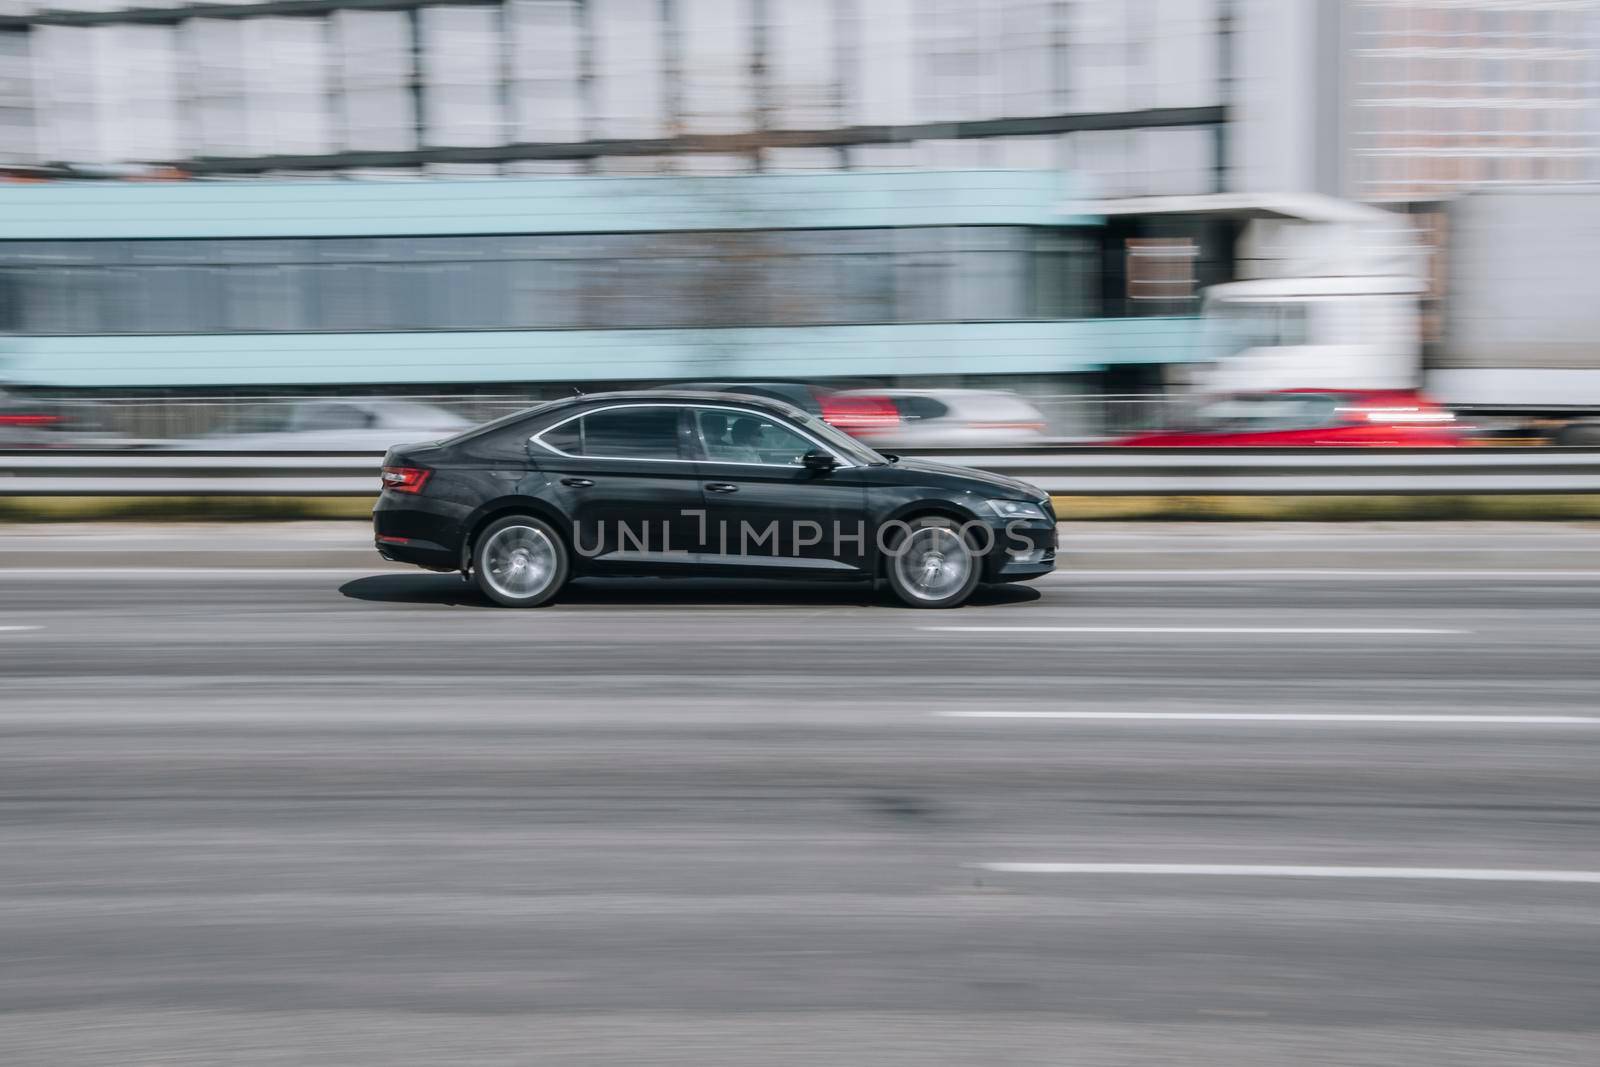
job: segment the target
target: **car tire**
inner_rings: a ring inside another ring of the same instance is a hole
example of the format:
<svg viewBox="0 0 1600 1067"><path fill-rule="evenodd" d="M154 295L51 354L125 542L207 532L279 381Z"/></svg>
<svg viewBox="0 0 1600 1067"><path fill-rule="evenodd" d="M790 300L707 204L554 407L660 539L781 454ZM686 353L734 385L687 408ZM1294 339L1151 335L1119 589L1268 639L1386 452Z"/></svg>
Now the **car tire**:
<svg viewBox="0 0 1600 1067"><path fill-rule="evenodd" d="M472 557L474 581L485 596L500 606L520 608L538 607L551 601L564 586L570 573L569 556L562 538L547 522L525 515L512 515L495 520L482 531L475 543Z"/></svg>
<svg viewBox="0 0 1600 1067"><path fill-rule="evenodd" d="M1562 427L1555 433L1552 443L1559 447L1593 447L1600 446L1600 422L1576 422Z"/></svg>
<svg viewBox="0 0 1600 1067"><path fill-rule="evenodd" d="M884 559L885 578L896 596L907 606L922 609L942 609L959 607L969 599L981 581L982 560L959 522L941 516L929 516L910 520L891 546Z"/></svg>

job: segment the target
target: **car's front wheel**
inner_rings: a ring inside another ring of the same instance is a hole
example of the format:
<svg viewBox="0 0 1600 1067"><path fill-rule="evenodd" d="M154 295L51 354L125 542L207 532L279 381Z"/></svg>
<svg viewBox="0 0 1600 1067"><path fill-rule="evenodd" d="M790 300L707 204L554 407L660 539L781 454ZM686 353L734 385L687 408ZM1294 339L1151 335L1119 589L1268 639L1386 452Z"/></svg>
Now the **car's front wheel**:
<svg viewBox="0 0 1600 1067"><path fill-rule="evenodd" d="M474 548L473 569L475 582L484 595L500 605L510 607L537 607L550 601L564 585L569 573L568 553L560 536L546 523L530 516L517 515L499 518L483 530Z"/></svg>
<svg viewBox="0 0 1600 1067"><path fill-rule="evenodd" d="M954 608L966 602L978 586L981 576L981 561L957 522L943 517L925 517L910 521L909 527L891 547L886 563L886 577L895 594L907 605L918 608Z"/></svg>

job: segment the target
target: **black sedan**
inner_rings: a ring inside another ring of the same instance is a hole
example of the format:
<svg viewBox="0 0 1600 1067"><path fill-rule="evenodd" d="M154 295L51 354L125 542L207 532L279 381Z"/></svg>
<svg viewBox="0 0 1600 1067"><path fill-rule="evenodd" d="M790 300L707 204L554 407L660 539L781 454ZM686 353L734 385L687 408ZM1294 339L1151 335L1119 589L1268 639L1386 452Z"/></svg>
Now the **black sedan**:
<svg viewBox="0 0 1600 1067"><path fill-rule="evenodd" d="M957 607L982 583L1025 582L1055 568L1056 520L1047 494L1025 483L973 470L881 455L817 417L779 400L721 394L651 391L583 396L549 403L436 442L390 449L385 459L382 494L374 510L376 546L386 559L470 575L487 597L504 606L529 607L547 603L574 576L635 575L784 577L811 580L885 580L906 605L928 608Z"/></svg>

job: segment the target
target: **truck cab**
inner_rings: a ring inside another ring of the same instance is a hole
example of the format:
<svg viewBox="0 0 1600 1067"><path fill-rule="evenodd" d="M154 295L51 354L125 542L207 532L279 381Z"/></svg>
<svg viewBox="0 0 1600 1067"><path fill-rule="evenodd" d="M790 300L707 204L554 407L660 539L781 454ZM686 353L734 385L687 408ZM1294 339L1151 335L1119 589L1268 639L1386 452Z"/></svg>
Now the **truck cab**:
<svg viewBox="0 0 1600 1067"><path fill-rule="evenodd" d="M1418 383L1420 351L1419 297L1424 287L1419 280L1402 276L1272 278L1215 285L1204 293L1202 337L1214 360L1196 377L1196 385L1206 392L1297 389L1386 390L1415 388Z"/></svg>

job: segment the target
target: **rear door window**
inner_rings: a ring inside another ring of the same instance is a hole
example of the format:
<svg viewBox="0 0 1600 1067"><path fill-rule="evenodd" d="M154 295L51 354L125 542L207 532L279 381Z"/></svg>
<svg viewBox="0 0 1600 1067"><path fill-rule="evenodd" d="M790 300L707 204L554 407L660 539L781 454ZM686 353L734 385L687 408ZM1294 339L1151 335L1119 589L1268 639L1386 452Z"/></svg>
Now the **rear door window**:
<svg viewBox="0 0 1600 1067"><path fill-rule="evenodd" d="M604 410L580 417L545 432L540 439L546 446L568 455L598 458L660 460L683 459L679 430L680 408L661 405L652 405Z"/></svg>
<svg viewBox="0 0 1600 1067"><path fill-rule="evenodd" d="M948 406L934 398L921 396L906 396L895 398L894 402L902 418L909 421L918 421L942 418L949 414Z"/></svg>
<svg viewBox="0 0 1600 1067"><path fill-rule="evenodd" d="M309 405L301 410L297 429L305 431L336 431L366 429L371 427L375 420L370 412L351 404L329 404Z"/></svg>

